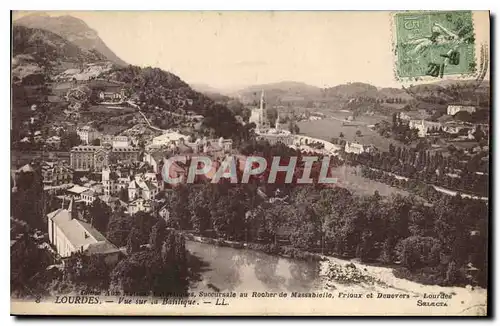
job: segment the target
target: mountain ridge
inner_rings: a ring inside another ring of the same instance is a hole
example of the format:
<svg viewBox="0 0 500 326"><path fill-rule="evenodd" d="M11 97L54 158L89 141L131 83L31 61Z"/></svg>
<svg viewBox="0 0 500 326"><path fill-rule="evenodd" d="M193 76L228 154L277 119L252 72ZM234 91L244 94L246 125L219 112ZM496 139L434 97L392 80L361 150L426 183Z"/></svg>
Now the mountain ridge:
<svg viewBox="0 0 500 326"><path fill-rule="evenodd" d="M128 64L117 56L101 39L96 31L92 29L82 20L72 16L66 15L53 17L46 14L40 14L36 14L28 15L17 19L13 22L14 26L22 26L30 28L35 28L45 30L51 32L64 38L70 42L86 50L90 51L94 50L99 52L110 61L121 66L125 66Z"/></svg>

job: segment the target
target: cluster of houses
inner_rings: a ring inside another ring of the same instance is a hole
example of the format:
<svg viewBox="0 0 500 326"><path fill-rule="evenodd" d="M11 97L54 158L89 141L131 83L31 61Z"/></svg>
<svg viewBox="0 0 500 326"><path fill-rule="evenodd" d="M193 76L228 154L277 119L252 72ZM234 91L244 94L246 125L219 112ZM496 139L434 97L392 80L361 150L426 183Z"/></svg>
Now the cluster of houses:
<svg viewBox="0 0 500 326"><path fill-rule="evenodd" d="M161 169L166 159L173 155L183 154L187 157L200 153L221 159L232 151L232 141L228 139L198 139L194 141L188 136L172 131L152 139L141 160L136 152L128 159L110 159L115 152L122 153L131 147L128 137L100 137L104 142L103 146L82 145L74 147L71 152L71 164L52 162L45 162L43 170L44 183L52 186L64 184L69 187L59 189L57 197L63 202L61 208L47 214L49 239L59 255L64 258L75 252L106 255L106 260L115 261L121 252L90 224L84 221L82 207L91 205L98 199L110 207L112 211L123 210L131 216L139 212L154 213L168 221L169 211L165 204L165 198L158 197L159 193L168 189L161 175ZM79 135L86 143L92 142L95 135L91 128L79 128ZM172 172L187 176L187 167L173 164ZM73 175L77 170L90 172L89 177L84 176L75 181ZM100 180L94 178L100 173ZM108 157L99 159L103 155Z"/></svg>
<svg viewBox="0 0 500 326"><path fill-rule="evenodd" d="M38 130L33 133L29 132L28 131L28 136L25 137L20 140L20 144L26 144L24 145L31 144L46 145L47 147L55 149L59 149L61 145L61 137L56 135L48 137L49 138L44 138L41 131Z"/></svg>
<svg viewBox="0 0 500 326"><path fill-rule="evenodd" d="M400 119L407 121L410 128L418 130L418 136L422 138L429 136L441 131L454 135L462 134L459 138L466 140L470 140L474 139L473 133L474 134L476 127L466 123L461 123L453 120L452 117L459 112L465 112L472 113L476 112L476 108L472 106L450 105L447 109L447 114L439 118L438 121L431 121L427 120L423 117L416 118L415 114L420 114L420 112L413 114L410 112L404 112L399 115Z"/></svg>
<svg viewBox="0 0 500 326"><path fill-rule="evenodd" d="M160 176L153 172L139 172L144 168L144 164L135 167L124 165L107 166L101 170L101 181L90 180L86 177L80 178L79 182L68 189L66 189L64 194L60 196L61 199L74 198L78 203L82 203L88 206L98 199L108 205L113 211L122 209L132 215L140 211L151 212L155 209L155 199L159 192L164 190L164 183ZM122 197L124 191L126 196Z"/></svg>

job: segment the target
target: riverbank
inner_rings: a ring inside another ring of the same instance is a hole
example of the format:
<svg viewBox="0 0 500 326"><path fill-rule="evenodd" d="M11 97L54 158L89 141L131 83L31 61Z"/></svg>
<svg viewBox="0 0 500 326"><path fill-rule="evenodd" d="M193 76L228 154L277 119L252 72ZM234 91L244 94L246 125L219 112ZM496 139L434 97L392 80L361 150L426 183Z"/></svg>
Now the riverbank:
<svg viewBox="0 0 500 326"><path fill-rule="evenodd" d="M313 261L319 264L318 278L319 282L318 289L366 293L371 292L382 293L393 293L401 295L407 295L412 298L418 299L427 294L438 294L443 293L459 299L463 302L464 308L485 309L487 302L487 290L482 288L468 286L464 288L456 286L448 287L433 285L425 285L405 279L397 278L393 273L393 268L387 267L373 266L349 260L302 251L288 248L280 251L270 245L265 245L222 240L198 236L189 233L185 233L188 240L218 247L225 247L240 250L250 250L264 253L268 255L290 259Z"/></svg>
<svg viewBox="0 0 500 326"><path fill-rule="evenodd" d="M212 245L224 247L229 247L235 249L248 249L262 252L267 254L279 256L285 258L297 259L313 261L320 261L327 260L326 256L322 256L322 255L300 250L289 246L282 246L270 244L247 243L204 237L195 235L191 233L184 233L185 237L189 240Z"/></svg>
<svg viewBox="0 0 500 326"><path fill-rule="evenodd" d="M449 306L456 305L460 307L456 314L463 315L483 315L486 313L487 301L487 290L483 288L467 286L466 288L456 286L448 287L433 285L426 285L418 283L405 279L397 278L393 273L393 269L388 267L373 266L360 263L354 263L332 257L327 257L327 260L321 262L321 271L320 273L326 288L341 291L368 293L369 292L376 293L375 295L383 298L384 295L408 295L410 299L425 301L426 298L434 296L446 296L450 297ZM341 283L330 277L332 266L348 266L355 278L359 282L351 283Z"/></svg>
<svg viewBox="0 0 500 326"><path fill-rule="evenodd" d="M186 241L186 247L199 264L197 278L190 286L190 290L196 293L200 291L207 292L219 291L224 292L262 292L277 293L282 292L303 294L326 293L337 302L330 312L342 307L343 312L350 311L354 314L368 314L383 310L390 314L406 315L419 314L439 315L443 314L460 315L485 315L488 294L485 289L475 288L443 287L418 284L414 282L396 278L390 268L376 267L332 257L326 257L320 261L308 261L282 257L242 247L238 249L227 246L197 242L195 237L193 241ZM332 299L317 300L302 300L300 304L303 311L312 311L323 306ZM259 305L260 301L243 301L242 306L248 304ZM281 299L280 304L284 307L292 307ZM445 307L432 307L437 303ZM290 303L296 306L296 301ZM443 296L447 299L438 299Z"/></svg>

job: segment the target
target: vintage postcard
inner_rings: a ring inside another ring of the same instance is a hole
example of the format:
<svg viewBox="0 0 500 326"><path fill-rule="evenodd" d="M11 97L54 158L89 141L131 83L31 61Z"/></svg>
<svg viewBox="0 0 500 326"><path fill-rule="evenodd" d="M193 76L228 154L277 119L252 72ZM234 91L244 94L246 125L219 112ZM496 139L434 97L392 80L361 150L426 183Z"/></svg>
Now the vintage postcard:
<svg viewBox="0 0 500 326"><path fill-rule="evenodd" d="M325 11L85 11L61 12L13 11L12 16L11 74L11 315L124 315L187 316L191 315L316 316L488 316L488 304L490 117L490 12L482 11L329 12Z"/></svg>

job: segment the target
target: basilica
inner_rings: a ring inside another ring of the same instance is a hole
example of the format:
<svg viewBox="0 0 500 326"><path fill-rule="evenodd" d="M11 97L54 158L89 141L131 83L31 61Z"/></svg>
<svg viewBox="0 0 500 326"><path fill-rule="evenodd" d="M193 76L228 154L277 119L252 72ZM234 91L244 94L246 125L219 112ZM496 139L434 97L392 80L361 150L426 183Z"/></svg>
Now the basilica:
<svg viewBox="0 0 500 326"><path fill-rule="evenodd" d="M252 109L251 116L248 122L252 123L252 122L256 125L255 132L257 136L257 139L264 139L270 142L271 144L282 143L286 145L292 145L294 141L294 135L289 131L281 128L279 120L280 120L279 113L276 119L274 128L272 128L267 113L267 108L265 100L264 91L262 91L261 96L259 108Z"/></svg>

